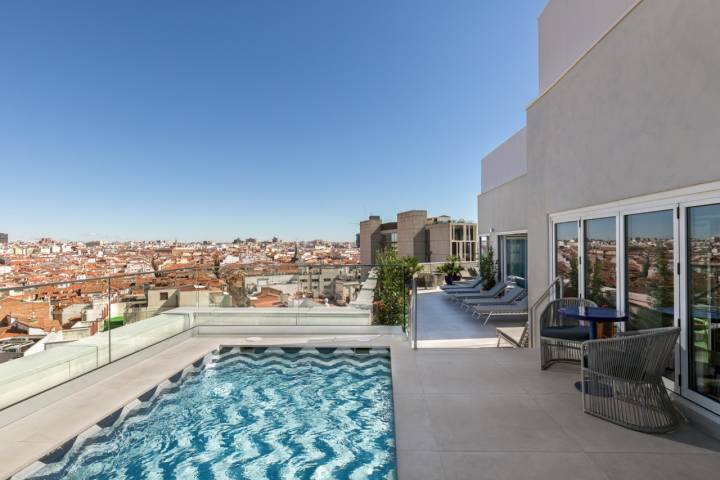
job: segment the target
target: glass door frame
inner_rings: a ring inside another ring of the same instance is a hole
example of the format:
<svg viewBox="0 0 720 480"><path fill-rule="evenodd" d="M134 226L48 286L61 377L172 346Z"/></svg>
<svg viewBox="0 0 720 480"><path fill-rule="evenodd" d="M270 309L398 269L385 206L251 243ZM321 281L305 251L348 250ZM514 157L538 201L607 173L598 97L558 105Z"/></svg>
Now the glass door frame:
<svg viewBox="0 0 720 480"><path fill-rule="evenodd" d="M585 271L586 267L585 248L585 221L607 218L615 218L616 266L616 305L624 305L624 292L621 294L621 286L624 287L624 281L621 285L621 279L624 272L624 262L619 261L624 253L620 247L624 232L622 225L624 219L618 208L597 210L583 214L563 214L550 216L550 240L549 245L550 257L549 281L552 282L556 277L557 260L556 255L556 224L571 222L575 222L578 227L578 298L585 298Z"/></svg>
<svg viewBox="0 0 720 480"><path fill-rule="evenodd" d="M549 244L550 256L550 283L556 278L557 261L556 256L556 224L574 221L578 227L578 298L585 298L586 291L585 222L589 220L608 218L615 218L616 264L616 308L625 310L627 306L627 294L625 256L626 251L625 238L625 230L626 216L630 215L669 210L673 211L673 261L675 266L674 291L674 322L676 326L681 326L681 315L683 307L680 295L684 283L677 273L678 262L683 262L680 250L681 238L679 228L681 221L678 217L679 206L677 202L636 202L618 202L616 207L599 209L578 213L551 215L549 223L550 240ZM682 361L682 344L680 341L674 353L675 376L674 380L664 378L665 387L680 394L680 380ZM625 331L625 325L620 323L620 330ZM689 378L685 375L681 378Z"/></svg>
<svg viewBox="0 0 720 480"><path fill-rule="evenodd" d="M616 307L625 305L624 301L625 295L620 293L624 286L624 282L620 282L624 274L624 262L620 262L622 252L620 247L622 238L621 234L625 231L620 227L622 216L616 211L604 211L589 215L584 215L579 218L581 227L579 231L579 248L579 255L582 259L581 268L579 268L579 274L581 278L579 282L579 287L581 298L585 298L586 294L585 290L586 284L585 274L587 266L585 245L586 227L586 222L592 220L614 218L615 224L615 255L615 268L615 303Z"/></svg>
<svg viewBox="0 0 720 480"><path fill-rule="evenodd" d="M511 231L507 232L496 233L498 246L497 259L498 265L499 281L507 281L507 269L506 240L507 238L520 237L525 238L526 244L525 267L525 288L527 288L528 280L527 278L528 274L527 270L528 268L528 235L527 231Z"/></svg>
<svg viewBox="0 0 720 480"><path fill-rule="evenodd" d="M679 212L680 255L680 268L679 281L682 285L680 295L682 307L680 313L681 333L680 337L681 363L681 369L680 395L716 414L720 414L720 403L702 395L690 388L690 356L691 352L689 346L691 339L692 332L689 325L690 321L688 313L688 276L689 266L687 261L688 247L688 237L687 212L688 208L716 204L720 204L720 194L700 199L681 202Z"/></svg>
<svg viewBox="0 0 720 480"><path fill-rule="evenodd" d="M625 215L666 210L674 210L674 228L673 256L675 264L674 300L675 325L682 328L675 354L675 382L664 378L666 387L689 401L714 413L720 415L720 403L710 399L690 389L689 347L690 335L688 312L688 267L687 208L715 204L720 204L720 181L706 184L693 186L600 205L550 214L548 218L548 271L549 275L548 282L553 282L556 272L556 253L555 224L573 221L578 224L578 252L579 262L585 263L584 220L616 216L617 258L617 284L619 305L625 305L626 293L625 262ZM578 271L579 297L585 297L584 265Z"/></svg>

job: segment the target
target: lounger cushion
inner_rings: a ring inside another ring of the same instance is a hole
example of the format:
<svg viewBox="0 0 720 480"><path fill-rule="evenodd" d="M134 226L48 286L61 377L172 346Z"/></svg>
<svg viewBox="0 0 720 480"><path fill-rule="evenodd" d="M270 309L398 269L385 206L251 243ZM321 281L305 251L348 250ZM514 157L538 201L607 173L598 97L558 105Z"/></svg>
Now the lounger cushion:
<svg viewBox="0 0 720 480"><path fill-rule="evenodd" d="M589 340L589 331L587 326L562 326L560 327L546 327L541 329L541 336L545 337L569 340L578 341L582 341Z"/></svg>

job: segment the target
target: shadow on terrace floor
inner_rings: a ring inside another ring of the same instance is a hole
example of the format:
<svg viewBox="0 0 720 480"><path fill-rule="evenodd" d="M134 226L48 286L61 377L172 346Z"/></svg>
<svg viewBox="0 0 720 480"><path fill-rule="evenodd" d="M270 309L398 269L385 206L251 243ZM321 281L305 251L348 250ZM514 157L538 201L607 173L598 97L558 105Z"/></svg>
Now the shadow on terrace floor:
<svg viewBox="0 0 720 480"><path fill-rule="evenodd" d="M487 324L483 326L483 319L473 318L471 314L462 308L460 304L453 302L442 290L419 290L418 295L418 347L423 348L466 348L497 347L496 326L522 326L526 320L527 316L502 316L491 319Z"/></svg>

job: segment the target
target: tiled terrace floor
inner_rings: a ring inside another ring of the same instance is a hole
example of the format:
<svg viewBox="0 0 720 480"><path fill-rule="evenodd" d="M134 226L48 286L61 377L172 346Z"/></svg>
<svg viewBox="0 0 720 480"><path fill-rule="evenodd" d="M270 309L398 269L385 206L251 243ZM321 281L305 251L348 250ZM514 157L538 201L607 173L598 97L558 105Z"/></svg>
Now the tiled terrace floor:
<svg viewBox="0 0 720 480"><path fill-rule="evenodd" d="M496 326L519 326L524 324L527 316L504 316L492 318L485 326L482 319L474 318L457 303L451 301L447 294L440 290L420 290L418 297L418 345L423 348L466 348L493 347L497 346Z"/></svg>
<svg viewBox="0 0 720 480"><path fill-rule="evenodd" d="M708 479L717 477L720 466L720 443L687 425L672 435L652 436L627 430L581 413L580 395L572 386L578 375L577 369L561 366L544 372L540 372L536 351L509 349L427 349L412 351L402 336L313 336L264 337L260 343L241 337L195 337L74 394L0 430L0 441L4 452L0 466L0 478L4 478L83 430L117 408L220 344L342 345L347 346L391 345L399 479L607 479Z"/></svg>
<svg viewBox="0 0 720 480"><path fill-rule="evenodd" d="M562 365L542 372L536 351L511 349L478 349L406 351L393 356L393 372L398 381L396 387L396 419L400 478L417 479L604 479L608 480L669 479L715 479L720 468L720 443L688 425L669 435L647 435L622 428L582 413L580 393L572 386L579 376L576 368Z"/></svg>

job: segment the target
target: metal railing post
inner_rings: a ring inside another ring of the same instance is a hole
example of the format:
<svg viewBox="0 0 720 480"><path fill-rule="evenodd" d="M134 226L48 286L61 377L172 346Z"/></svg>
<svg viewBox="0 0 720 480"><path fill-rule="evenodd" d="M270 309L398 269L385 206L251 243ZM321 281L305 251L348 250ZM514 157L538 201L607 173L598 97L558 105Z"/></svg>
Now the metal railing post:
<svg viewBox="0 0 720 480"><path fill-rule="evenodd" d="M111 279L109 278L107 279L108 295L108 353L108 363L111 363L112 359L111 358L111 351L112 347L111 338L111 332L112 328L111 321Z"/></svg>
<svg viewBox="0 0 720 480"><path fill-rule="evenodd" d="M417 318L417 276L413 274L412 283L411 281L412 286L411 311L411 321L412 349L415 350L417 349L417 333L418 329Z"/></svg>
<svg viewBox="0 0 720 480"><path fill-rule="evenodd" d="M553 299L563 298L563 284L561 276L557 276L553 280L528 310L528 318L529 326L528 330L529 338L529 344L531 348L534 347L535 342L534 338L535 320L535 312L542 302L547 298Z"/></svg>

